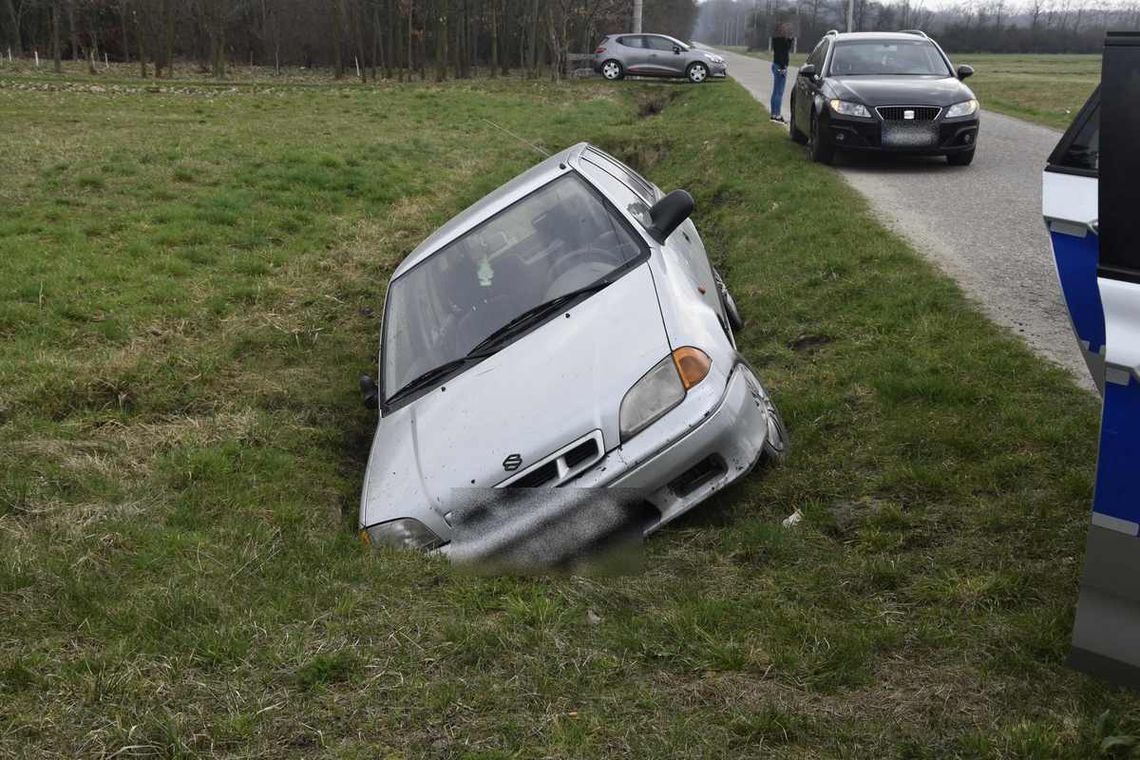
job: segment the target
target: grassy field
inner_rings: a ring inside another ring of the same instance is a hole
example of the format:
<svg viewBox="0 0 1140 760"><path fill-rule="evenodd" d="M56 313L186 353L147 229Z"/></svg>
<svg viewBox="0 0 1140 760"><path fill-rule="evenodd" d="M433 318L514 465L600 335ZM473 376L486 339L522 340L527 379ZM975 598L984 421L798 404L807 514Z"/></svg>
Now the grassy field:
<svg viewBox="0 0 1140 760"><path fill-rule="evenodd" d="M966 82L977 95L984 108L1004 113L1061 130L1065 129L1100 81L1100 55L1018 55L949 53L956 65L964 63L974 66L976 74ZM757 51L749 52L742 48L727 48L736 52L763 58L769 57L766 52ZM801 65L806 55L802 53L792 57L792 65Z"/></svg>
<svg viewBox="0 0 1140 760"><path fill-rule="evenodd" d="M756 116L757 104L737 85L491 82L345 88L218 88L29 90L23 80L0 82L0 168L0 756L156 756L719 757L1088 757L1126 752L1140 732L1140 700L1064 667L1090 503L1097 402L987 321L923 259L872 221L863 200ZM381 293L392 266L436 225L537 158L487 124L486 118L551 149L589 138L637 165L665 188L687 186L697 198L697 222L750 322L740 345L771 387L791 429L794 449L785 468L759 474L650 541L644 573L628 577L480 578L458 575L436 558L364 550L353 533L359 486L374 418L361 407L354 380L374 363ZM798 507L806 519L790 531L779 520Z"/></svg>
<svg viewBox="0 0 1140 760"><path fill-rule="evenodd" d="M1061 130L1067 127L1100 80L1100 55L1021 55L961 54L951 56L956 63L967 63L975 68L976 74L967 82L977 95L984 107Z"/></svg>

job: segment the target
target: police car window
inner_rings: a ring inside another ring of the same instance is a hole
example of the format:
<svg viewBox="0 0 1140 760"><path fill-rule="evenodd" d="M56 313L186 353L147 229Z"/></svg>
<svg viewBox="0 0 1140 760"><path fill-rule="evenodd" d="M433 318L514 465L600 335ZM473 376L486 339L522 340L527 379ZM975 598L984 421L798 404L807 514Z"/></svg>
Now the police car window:
<svg viewBox="0 0 1140 760"><path fill-rule="evenodd" d="M1082 173L1096 173L1099 168L1099 91L1093 96L1066 133L1050 158L1049 167L1054 169L1069 170Z"/></svg>

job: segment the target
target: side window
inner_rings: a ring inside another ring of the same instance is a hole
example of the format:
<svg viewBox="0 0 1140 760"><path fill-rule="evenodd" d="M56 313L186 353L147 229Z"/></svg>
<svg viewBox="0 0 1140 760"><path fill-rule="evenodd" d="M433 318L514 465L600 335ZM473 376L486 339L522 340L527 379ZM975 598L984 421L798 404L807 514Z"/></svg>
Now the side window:
<svg viewBox="0 0 1140 760"><path fill-rule="evenodd" d="M637 48L644 48L643 37L641 36L635 35L621 38L620 43L628 47Z"/></svg>
<svg viewBox="0 0 1140 760"><path fill-rule="evenodd" d="M649 36L644 38L648 42L647 47L659 51L672 51L674 45L672 42L662 37L654 36Z"/></svg>
<svg viewBox="0 0 1140 760"><path fill-rule="evenodd" d="M821 45L818 53L817 70L821 75L825 73L823 70L826 63L829 50L831 45L830 41L825 39Z"/></svg>
<svg viewBox="0 0 1140 760"><path fill-rule="evenodd" d="M643 201L649 207L657 201L660 194L655 186L635 171L608 155L591 147L586 153L584 158L608 173L634 191Z"/></svg>
<svg viewBox="0 0 1140 760"><path fill-rule="evenodd" d="M623 182L619 180L593 162L586 160L581 163L582 173L586 175L589 181L596 185L608 199L612 203L621 211L632 217L643 226L650 224L648 213L648 207L639 195Z"/></svg>
<svg viewBox="0 0 1140 760"><path fill-rule="evenodd" d="M821 40L806 60L806 63L814 65L819 73L823 63L827 48L827 40Z"/></svg>
<svg viewBox="0 0 1140 760"><path fill-rule="evenodd" d="M1095 175L1099 170L1100 114L1099 86L1064 135L1048 160L1048 169L1066 172Z"/></svg>

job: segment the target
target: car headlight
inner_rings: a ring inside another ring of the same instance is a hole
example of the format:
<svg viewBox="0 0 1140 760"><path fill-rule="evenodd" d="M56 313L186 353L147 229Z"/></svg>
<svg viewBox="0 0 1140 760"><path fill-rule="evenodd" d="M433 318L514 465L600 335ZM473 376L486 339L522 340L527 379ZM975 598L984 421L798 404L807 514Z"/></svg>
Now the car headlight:
<svg viewBox="0 0 1140 760"><path fill-rule="evenodd" d="M978 109L979 105L978 100L973 99L955 104L949 107L944 118L955 118L973 115Z"/></svg>
<svg viewBox="0 0 1140 760"><path fill-rule="evenodd" d="M397 548L430 551L443 545L444 541L433 531L420 521L412 518L402 518L374 525L360 532L365 543L375 546L389 546Z"/></svg>
<svg viewBox="0 0 1140 760"><path fill-rule="evenodd" d="M871 118L870 112L863 104L835 99L830 101L830 108L837 113L848 116Z"/></svg>
<svg viewBox="0 0 1140 760"><path fill-rule="evenodd" d="M711 359L702 351L692 347L683 347L676 350L656 364L629 389L622 400L619 413L619 426L621 439L623 443L646 428L680 403L685 397L687 391L706 377L711 366Z"/></svg>

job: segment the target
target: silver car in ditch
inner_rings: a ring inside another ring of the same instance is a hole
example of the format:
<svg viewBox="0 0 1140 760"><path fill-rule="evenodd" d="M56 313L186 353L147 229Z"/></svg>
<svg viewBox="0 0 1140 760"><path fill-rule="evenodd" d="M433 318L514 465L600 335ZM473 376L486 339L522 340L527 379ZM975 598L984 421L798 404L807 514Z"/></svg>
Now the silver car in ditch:
<svg viewBox="0 0 1140 760"><path fill-rule="evenodd" d="M672 37L656 34L620 34L606 36L598 45L593 55L593 69L608 80L618 80L627 75L686 78L694 83L704 82L710 77L724 78L728 73L725 58L710 52L700 50Z"/></svg>
<svg viewBox="0 0 1140 760"><path fill-rule="evenodd" d="M360 502L359 526L367 543L431 550L446 546L453 537L451 514L471 489L622 487L641 493L648 510L640 529L648 534L747 474L760 460L781 458L788 442L782 421L766 389L737 350L732 330L742 325L734 303L710 260L690 216L694 201L683 189L666 194L623 163L583 142L553 156L500 187L442 226L399 265L389 284L382 323L378 379L361 378L366 405L380 409Z"/></svg>

